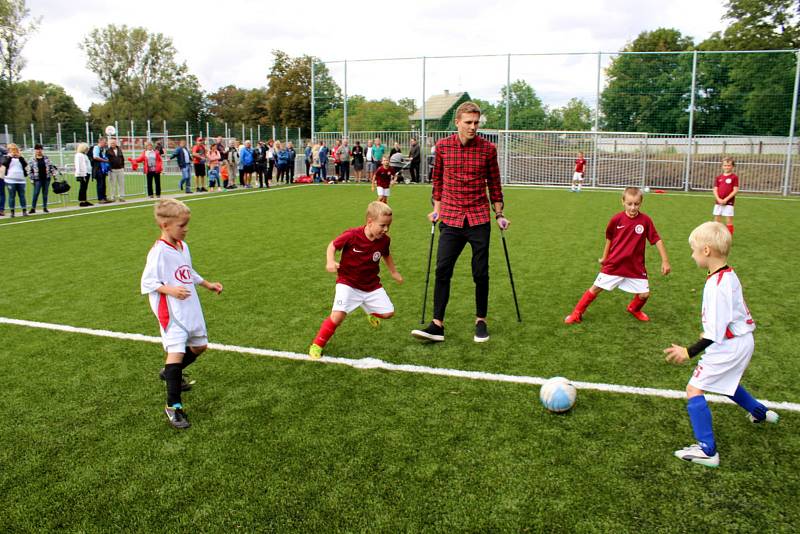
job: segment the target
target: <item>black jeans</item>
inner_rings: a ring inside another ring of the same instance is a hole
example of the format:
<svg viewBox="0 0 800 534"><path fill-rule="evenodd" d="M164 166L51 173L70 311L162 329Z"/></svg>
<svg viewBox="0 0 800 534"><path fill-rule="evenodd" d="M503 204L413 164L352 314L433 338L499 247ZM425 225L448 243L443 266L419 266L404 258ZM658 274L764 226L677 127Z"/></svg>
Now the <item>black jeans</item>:
<svg viewBox="0 0 800 534"><path fill-rule="evenodd" d="M476 317L486 318L488 309L489 279L489 249L491 230L491 224L487 223L469 227L466 222L463 228L449 226L442 222L439 225L440 236L437 253L434 292L434 318L443 322L450 292L450 283L455 265L466 244L469 243L472 249L472 273L475 286Z"/></svg>
<svg viewBox="0 0 800 534"><path fill-rule="evenodd" d="M148 196L153 196L153 183L155 183L155 196L160 198L161 192L161 173L151 172L147 172L147 192Z"/></svg>
<svg viewBox="0 0 800 534"><path fill-rule="evenodd" d="M417 183L421 180L419 178L420 164L420 160L412 160L410 164L410 168L411 182Z"/></svg>
<svg viewBox="0 0 800 534"><path fill-rule="evenodd" d="M339 177L339 181L349 181L350 171L350 161L346 162L340 162L339 165L340 170Z"/></svg>
<svg viewBox="0 0 800 534"><path fill-rule="evenodd" d="M98 201L106 200L106 175L102 173L97 173L95 177L96 184L97 196Z"/></svg>
<svg viewBox="0 0 800 534"><path fill-rule="evenodd" d="M78 177L79 187L78 198L79 202L87 202L87 193L88 185L90 180L90 176L88 175L83 177Z"/></svg>

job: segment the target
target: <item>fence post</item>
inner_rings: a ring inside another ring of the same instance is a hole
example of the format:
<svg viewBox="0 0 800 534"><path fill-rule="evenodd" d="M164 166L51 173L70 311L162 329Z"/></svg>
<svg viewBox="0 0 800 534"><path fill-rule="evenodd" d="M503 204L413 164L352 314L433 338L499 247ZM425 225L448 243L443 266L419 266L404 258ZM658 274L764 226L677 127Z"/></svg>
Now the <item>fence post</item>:
<svg viewBox="0 0 800 534"><path fill-rule="evenodd" d="M35 135L34 124L32 123L30 124L31 134L31 144L34 145L36 144L36 139Z"/></svg>
<svg viewBox="0 0 800 534"><path fill-rule="evenodd" d="M6 124L4 124L5 142L7 144L11 142L9 135L8 125Z"/></svg>
<svg viewBox="0 0 800 534"><path fill-rule="evenodd" d="M426 57L422 56L422 111L420 136L421 150L421 160L422 172L420 178L421 183L425 183L428 179L428 161L427 157L428 147L426 131Z"/></svg>
<svg viewBox="0 0 800 534"><path fill-rule="evenodd" d="M207 142L210 136L210 134L209 123L206 121L206 140Z"/></svg>
<svg viewBox="0 0 800 534"><path fill-rule="evenodd" d="M311 58L311 107L311 138L313 143L316 137L315 124L315 75L314 60L315 59ZM273 139L274 137L274 131L273 133Z"/></svg>
<svg viewBox="0 0 800 534"><path fill-rule="evenodd" d="M57 141L59 148L59 165L62 169L64 167L63 152L62 134L61 125L60 121L57 125Z"/></svg>
<svg viewBox="0 0 800 534"><path fill-rule="evenodd" d="M261 139L261 128L259 123L257 126L257 140L260 141Z"/></svg>
<svg viewBox="0 0 800 534"><path fill-rule="evenodd" d="M277 140L277 136L276 127L273 123L272 128L272 138L273 140Z"/></svg>
<svg viewBox="0 0 800 534"><path fill-rule="evenodd" d="M185 122L185 134L186 142L187 146L191 146L190 135L189 128L189 124L188 120L186 121Z"/></svg>
<svg viewBox="0 0 800 534"><path fill-rule="evenodd" d="M119 130L118 121L116 120L114 121L115 133L115 138L117 142L117 144L120 148L121 150L122 146L119 142Z"/></svg>
<svg viewBox="0 0 800 534"><path fill-rule="evenodd" d="M503 166L502 183L505 184L508 182L508 151L510 122L510 110L511 60L511 55L510 52L507 56L507 75L506 92L504 133L503 144Z"/></svg>
<svg viewBox="0 0 800 534"><path fill-rule="evenodd" d="M347 88L347 60L344 60L344 98L343 121L343 137L348 138L348 112L347 101L348 97Z"/></svg>
<svg viewBox="0 0 800 534"><path fill-rule="evenodd" d="M688 131L686 164L684 179L684 192L689 190L692 161L693 125L694 113L695 107L696 85L696 80L697 60L698 54L695 49L692 56L692 69L691 88L689 114L689 122Z"/></svg>
<svg viewBox="0 0 800 534"><path fill-rule="evenodd" d="M592 152L593 150L592 161L592 187L597 187L598 154L599 118L600 108L600 91L601 81L602 59L602 52L598 52L597 61L596 86L595 103L594 129Z"/></svg>
<svg viewBox="0 0 800 534"><path fill-rule="evenodd" d="M163 139L163 147L165 151L169 151L168 139L167 124L165 119L162 120L163 133L162 131Z"/></svg>
<svg viewBox="0 0 800 534"><path fill-rule="evenodd" d="M796 67L793 94L792 106L790 123L789 140L787 147L786 165L785 172L783 190L783 195L788 196L791 190L792 166L793 147L795 138L794 134L796 123L796 114L798 102L798 91L800 80L800 50L796 50Z"/></svg>
<svg viewBox="0 0 800 534"><path fill-rule="evenodd" d="M87 120L85 123L85 132L86 136L85 138L87 143L89 143L89 124Z"/></svg>

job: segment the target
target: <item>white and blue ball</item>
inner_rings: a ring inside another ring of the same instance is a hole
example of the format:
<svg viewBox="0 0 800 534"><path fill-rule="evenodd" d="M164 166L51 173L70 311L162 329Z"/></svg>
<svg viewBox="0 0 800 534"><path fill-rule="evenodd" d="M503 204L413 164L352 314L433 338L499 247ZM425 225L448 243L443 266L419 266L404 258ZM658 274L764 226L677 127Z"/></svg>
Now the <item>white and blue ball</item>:
<svg viewBox="0 0 800 534"><path fill-rule="evenodd" d="M539 396L542 404L548 411L555 413L563 413L568 411L575 405L577 391L574 385L567 379L563 377L553 377L545 382L541 387Z"/></svg>

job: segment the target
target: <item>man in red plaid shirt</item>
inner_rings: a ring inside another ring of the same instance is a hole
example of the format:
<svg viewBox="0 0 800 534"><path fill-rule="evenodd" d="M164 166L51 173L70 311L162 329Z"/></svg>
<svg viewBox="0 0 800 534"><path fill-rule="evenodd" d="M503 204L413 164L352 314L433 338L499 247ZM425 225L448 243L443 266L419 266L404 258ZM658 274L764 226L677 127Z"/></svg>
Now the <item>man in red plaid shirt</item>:
<svg viewBox="0 0 800 534"><path fill-rule="evenodd" d="M498 224L503 231L511 223L503 214L503 197L496 148L492 143L477 135L481 113L480 109L474 102L464 102L457 108L455 122L458 132L436 143L434 167L432 173L434 209L428 216L432 223L439 222L440 234L435 275L433 321L424 329L412 331L412 336L431 341L444 341L444 318L450 291L450 282L456 262L467 243L472 247L472 273L475 284L476 316L474 342L483 342L490 339L486 322L489 287L489 251L491 220L490 201Z"/></svg>

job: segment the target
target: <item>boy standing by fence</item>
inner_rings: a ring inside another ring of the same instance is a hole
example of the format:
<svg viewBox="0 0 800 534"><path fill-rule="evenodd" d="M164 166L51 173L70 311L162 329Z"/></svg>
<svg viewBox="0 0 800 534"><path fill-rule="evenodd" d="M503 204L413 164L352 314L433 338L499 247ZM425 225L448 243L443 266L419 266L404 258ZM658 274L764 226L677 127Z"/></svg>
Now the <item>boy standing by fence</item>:
<svg viewBox="0 0 800 534"><path fill-rule="evenodd" d="M713 209L714 221L721 222L721 216L726 216L726 225L731 235L735 232L733 222L735 197L739 189L739 179L737 175L732 172L735 166L734 158L729 157L722 158L722 169L723 173L715 178L715 183L713 191L715 198L715 205Z"/></svg>

